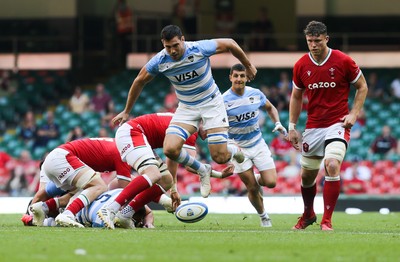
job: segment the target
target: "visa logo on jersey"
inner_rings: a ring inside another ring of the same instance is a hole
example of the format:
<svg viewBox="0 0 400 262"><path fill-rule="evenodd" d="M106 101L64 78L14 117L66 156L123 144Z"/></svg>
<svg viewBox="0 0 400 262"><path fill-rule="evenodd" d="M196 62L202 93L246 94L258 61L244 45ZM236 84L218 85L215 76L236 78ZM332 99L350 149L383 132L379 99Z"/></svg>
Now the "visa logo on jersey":
<svg viewBox="0 0 400 262"><path fill-rule="evenodd" d="M180 82L195 78L196 77L200 76L199 75L194 69L193 71L184 73L185 74L179 74L181 75L174 76L177 81Z"/></svg>
<svg viewBox="0 0 400 262"><path fill-rule="evenodd" d="M249 112L242 114L236 116L237 121L239 122L248 120L255 117L256 113L257 112L252 111L254 112Z"/></svg>

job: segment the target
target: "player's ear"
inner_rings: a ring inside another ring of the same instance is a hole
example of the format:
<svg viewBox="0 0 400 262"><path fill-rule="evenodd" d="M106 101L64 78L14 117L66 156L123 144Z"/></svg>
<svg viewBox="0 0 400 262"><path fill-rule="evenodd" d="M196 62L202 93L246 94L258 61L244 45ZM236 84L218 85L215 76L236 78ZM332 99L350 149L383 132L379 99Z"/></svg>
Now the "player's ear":
<svg viewBox="0 0 400 262"><path fill-rule="evenodd" d="M329 42L329 35L326 35L326 42Z"/></svg>
<svg viewBox="0 0 400 262"><path fill-rule="evenodd" d="M183 35L181 38L181 41L185 41L185 37Z"/></svg>

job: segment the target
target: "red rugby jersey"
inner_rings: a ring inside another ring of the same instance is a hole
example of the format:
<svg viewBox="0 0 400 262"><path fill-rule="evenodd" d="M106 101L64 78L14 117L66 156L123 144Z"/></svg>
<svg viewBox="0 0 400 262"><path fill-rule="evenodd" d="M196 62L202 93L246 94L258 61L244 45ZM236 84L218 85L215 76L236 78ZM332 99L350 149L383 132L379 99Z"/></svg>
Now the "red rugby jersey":
<svg viewBox="0 0 400 262"><path fill-rule="evenodd" d="M148 114L137 117L127 122L130 126L135 127L139 127L143 133L146 137L149 143L153 149L162 148L165 136L166 131L171 120L174 114L170 113L155 113L153 114ZM198 134L197 132L191 136L186 140L185 144L189 146L195 146Z"/></svg>
<svg viewBox="0 0 400 262"><path fill-rule="evenodd" d="M319 64L312 58L311 53L306 54L298 60L293 69L293 84L294 88L304 89L309 100L307 110L308 116L306 128L323 128L339 122L342 117L348 114L349 110L348 105L348 98L350 90L350 85L354 83L358 80L362 73L360 69L351 57L338 50L329 49L329 52L325 60Z"/></svg>
<svg viewBox="0 0 400 262"><path fill-rule="evenodd" d="M131 177L131 167L127 163L123 162L120 155L113 138L86 138L84 139L75 140L59 146L59 147L68 151L72 154L76 156L83 162L94 170L100 172L109 172L116 171L118 175L126 177L130 179Z"/></svg>

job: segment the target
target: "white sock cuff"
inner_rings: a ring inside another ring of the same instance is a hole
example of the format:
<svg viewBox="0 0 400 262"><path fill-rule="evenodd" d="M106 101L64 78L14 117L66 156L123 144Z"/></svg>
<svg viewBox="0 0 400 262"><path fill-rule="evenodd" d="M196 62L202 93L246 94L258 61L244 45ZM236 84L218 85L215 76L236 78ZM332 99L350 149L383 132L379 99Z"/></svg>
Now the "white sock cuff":
<svg viewBox="0 0 400 262"><path fill-rule="evenodd" d="M88 189L84 189L86 190L82 191L78 197L81 200L85 207L89 205L90 203L90 201L88 197L86 196L91 193L89 191Z"/></svg>
<svg viewBox="0 0 400 262"><path fill-rule="evenodd" d="M164 203L164 202L169 200L170 199L167 195L163 194L160 196L160 198L158 202L160 204Z"/></svg>
<svg viewBox="0 0 400 262"><path fill-rule="evenodd" d="M314 180L314 182L310 185L304 185L302 180L301 182L301 186L304 188L309 188L313 187L316 183L316 180Z"/></svg>
<svg viewBox="0 0 400 262"><path fill-rule="evenodd" d="M340 176L331 177L329 176L325 176L325 181L340 181Z"/></svg>
<svg viewBox="0 0 400 262"><path fill-rule="evenodd" d="M56 198L54 198L56 205L57 210L60 206L59 202L59 198L54 197Z"/></svg>
<svg viewBox="0 0 400 262"><path fill-rule="evenodd" d="M150 178L145 174L143 174L142 177L146 179L150 186L150 188L153 184Z"/></svg>
<svg viewBox="0 0 400 262"><path fill-rule="evenodd" d="M156 185L163 191L161 192L166 193L166 191L161 185L157 184Z"/></svg>
<svg viewBox="0 0 400 262"><path fill-rule="evenodd" d="M265 211L261 214L258 215L262 218L266 217L264 218L268 218L268 215L266 211L264 210Z"/></svg>

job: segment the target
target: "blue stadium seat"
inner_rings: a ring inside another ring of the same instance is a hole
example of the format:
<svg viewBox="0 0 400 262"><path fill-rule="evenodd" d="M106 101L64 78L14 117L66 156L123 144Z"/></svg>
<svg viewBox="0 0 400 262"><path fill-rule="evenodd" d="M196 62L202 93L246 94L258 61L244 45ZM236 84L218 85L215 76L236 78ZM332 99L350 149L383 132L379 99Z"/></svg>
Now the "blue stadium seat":
<svg viewBox="0 0 400 262"><path fill-rule="evenodd" d="M44 154L48 151L46 147L37 147L33 150L32 154L32 158L36 160L42 159Z"/></svg>

